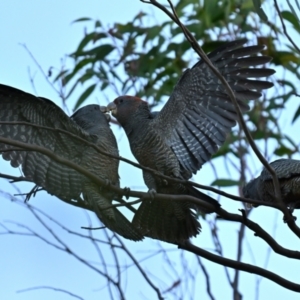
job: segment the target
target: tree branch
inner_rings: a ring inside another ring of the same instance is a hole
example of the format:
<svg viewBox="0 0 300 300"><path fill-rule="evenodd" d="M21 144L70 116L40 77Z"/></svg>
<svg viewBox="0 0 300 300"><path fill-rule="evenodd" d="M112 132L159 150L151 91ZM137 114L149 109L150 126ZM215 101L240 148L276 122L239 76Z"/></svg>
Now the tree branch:
<svg viewBox="0 0 300 300"><path fill-rule="evenodd" d="M288 33L284 22L281 14L280 9L278 5L277 0L274 0L274 5L280 19L282 25L283 31L285 35L290 42L298 52L299 53L300 53L300 49L293 40Z"/></svg>
<svg viewBox="0 0 300 300"><path fill-rule="evenodd" d="M23 125L30 126L36 128L48 130L64 134L84 143L89 146L96 150L97 152L106 156L120 160L142 170L150 172L156 176L165 179L170 182L179 183L195 187L202 189L211 191L220 195L236 201L240 201L256 205L261 205L281 209L277 204L264 202L262 201L241 197L224 192L218 189L212 187L199 184L191 181L174 178L163 174L153 169L141 165L123 157L114 155L102 150L94 144L67 131L62 129L49 127L30 123L21 121L0 121L0 124L11 125ZM17 144L21 148L7 149L0 150L0 152L18 151L22 151L26 150L35 151L31 146L30 148L23 145L30 145L34 146L33 144L29 144L18 142L23 144ZM15 141L7 138L5 143L11 145L15 146L15 143L11 143L8 141ZM41 152L39 151L37 147L45 149L51 152L55 155L55 153L45 148L37 146L36 151ZM14 179L18 181L23 181L22 177L19 177ZM24 181L29 181L24 177ZM42 153L46 155L46 153L40 152Z"/></svg>
<svg viewBox="0 0 300 300"><path fill-rule="evenodd" d="M15 292L20 293L34 290L43 289L49 289L57 292L61 292L67 294L72 297L76 298L77 299L83 300L85 299L69 291L62 289L49 286L36 286L38 287L33 287L20 290L19 290Z"/></svg>
<svg viewBox="0 0 300 300"><path fill-rule="evenodd" d="M220 265L226 266L231 268L236 269L250 273L259 275L268 279L287 289L297 292L300 292L300 285L293 282L289 281L284 278L279 276L276 274L262 268L251 265L226 258L217 255L195 246L188 241L184 244L179 245L179 248L188 251L205 258Z"/></svg>

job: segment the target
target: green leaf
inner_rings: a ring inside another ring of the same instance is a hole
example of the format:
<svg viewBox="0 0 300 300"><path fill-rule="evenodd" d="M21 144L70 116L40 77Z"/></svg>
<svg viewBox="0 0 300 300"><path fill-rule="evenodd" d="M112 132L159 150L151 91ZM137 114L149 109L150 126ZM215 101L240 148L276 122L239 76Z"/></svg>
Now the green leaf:
<svg viewBox="0 0 300 300"><path fill-rule="evenodd" d="M95 42L100 39L105 38L108 36L104 33L93 32L86 35L85 36L81 41L75 53L81 53L86 45L90 42Z"/></svg>
<svg viewBox="0 0 300 300"><path fill-rule="evenodd" d="M65 74L69 72L69 70L62 70L62 71L58 73L58 75L54 78L53 82L56 82L58 79L63 78L64 78Z"/></svg>
<svg viewBox="0 0 300 300"><path fill-rule="evenodd" d="M96 20L95 24L95 28L100 27L102 26L101 22L98 20Z"/></svg>
<svg viewBox="0 0 300 300"><path fill-rule="evenodd" d="M236 186L240 184L240 181L233 180L229 179L217 179L211 183L211 186L216 186L225 187Z"/></svg>
<svg viewBox="0 0 300 300"><path fill-rule="evenodd" d="M293 149L298 149L298 145L296 141L292 140L293 139L288 136L288 135L284 135L284 138L295 148Z"/></svg>
<svg viewBox="0 0 300 300"><path fill-rule="evenodd" d="M115 49L112 45L108 44L104 44L106 45L100 45L102 46L98 47L96 54L96 59L101 61L102 60Z"/></svg>
<svg viewBox="0 0 300 300"><path fill-rule="evenodd" d="M261 0L253 0L253 4L256 11L256 12L263 21L266 22L268 21L268 18L264 11L261 7Z"/></svg>
<svg viewBox="0 0 300 300"><path fill-rule="evenodd" d="M133 21L139 20L143 20L141 19L145 16L147 16L147 14L141 11L142 12L140 12L134 17Z"/></svg>
<svg viewBox="0 0 300 300"><path fill-rule="evenodd" d="M299 23L300 21L300 20L294 8L291 4L289 0L287 0L287 2L293 14L298 20ZM296 1L296 5L297 5L299 11L300 11L300 7L298 1Z"/></svg>
<svg viewBox="0 0 300 300"><path fill-rule="evenodd" d="M87 69L85 73L86 74L84 74L80 77L78 81L81 83L83 83L92 78L95 74L94 70L92 69Z"/></svg>
<svg viewBox="0 0 300 300"><path fill-rule="evenodd" d="M104 44L96 47L90 50L84 51L76 52L70 55L71 56L75 58L81 57L84 56L91 56L98 60L103 60L109 53L115 49L112 45L108 44Z"/></svg>
<svg viewBox="0 0 300 300"><path fill-rule="evenodd" d="M281 12L281 14L283 18L284 19L288 21L292 24L296 31L297 29L298 33L300 33L300 29L299 20L294 14L288 11L285 11Z"/></svg>
<svg viewBox="0 0 300 300"><path fill-rule="evenodd" d="M90 79L94 74L93 72L89 72L87 71L84 75L77 79L76 81L71 88L66 96L66 99L71 95L79 83L81 83L81 84L85 82L85 81Z"/></svg>
<svg viewBox="0 0 300 300"><path fill-rule="evenodd" d="M294 115L294 116L292 120L292 124L297 120L300 114L300 106L298 106L298 108Z"/></svg>
<svg viewBox="0 0 300 300"><path fill-rule="evenodd" d="M300 60L298 56L295 53L286 51L275 51L277 52L272 52L273 60L272 62L277 65L286 67L290 62L292 62L299 65L300 64Z"/></svg>
<svg viewBox="0 0 300 300"><path fill-rule="evenodd" d="M101 92L102 91L107 87L110 85L106 82L103 82L100 88Z"/></svg>
<svg viewBox="0 0 300 300"><path fill-rule="evenodd" d="M157 26L150 27L145 29L146 34L145 38L143 42L143 47L145 47L148 41L152 41L156 38L160 36L161 28L161 27L157 25Z"/></svg>
<svg viewBox="0 0 300 300"><path fill-rule="evenodd" d="M145 34L145 28L137 26L136 26L131 22L130 22L126 24L116 24L115 27L117 31L121 34L123 34L127 33L134 34L137 38L137 36Z"/></svg>
<svg viewBox="0 0 300 300"><path fill-rule="evenodd" d="M81 22L93 20L91 18L87 17L83 17L78 19L77 19L72 22L72 23L76 23Z"/></svg>
<svg viewBox="0 0 300 300"><path fill-rule="evenodd" d="M82 59L81 61L76 64L72 72L68 74L67 75L62 77L62 80L63 86L67 85L68 83L74 76L78 75L78 71L88 64L93 62L92 61L91 59Z"/></svg>
<svg viewBox="0 0 300 300"><path fill-rule="evenodd" d="M80 60L75 66L73 70L73 71L75 74L81 69L87 65L94 62L93 61L93 60L89 58L85 58L81 60Z"/></svg>
<svg viewBox="0 0 300 300"><path fill-rule="evenodd" d="M75 73L73 72L66 75L67 76L62 77L61 82L62 80L62 85L65 86L67 85L70 80L74 77Z"/></svg>
<svg viewBox="0 0 300 300"><path fill-rule="evenodd" d="M279 146L274 152L274 154L278 155L276 156L292 155L295 151L294 151L291 149L283 145Z"/></svg>
<svg viewBox="0 0 300 300"><path fill-rule="evenodd" d="M77 101L74 108L74 111L85 101L87 97L89 97L94 90L97 84L94 84L92 85L85 90L81 95Z"/></svg>
<svg viewBox="0 0 300 300"><path fill-rule="evenodd" d="M80 81L80 79L78 79L73 85L69 91L68 92L66 96L65 95L65 99L68 99L69 97L73 92L77 86Z"/></svg>

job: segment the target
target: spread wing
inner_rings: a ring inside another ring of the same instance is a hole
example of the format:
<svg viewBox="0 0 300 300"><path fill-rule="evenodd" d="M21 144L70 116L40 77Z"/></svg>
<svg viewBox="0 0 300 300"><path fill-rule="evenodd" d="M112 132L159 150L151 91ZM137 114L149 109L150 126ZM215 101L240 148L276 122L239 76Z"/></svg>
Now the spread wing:
<svg viewBox="0 0 300 300"><path fill-rule="evenodd" d="M175 87L167 103L155 119L156 130L160 130L166 141L173 150L184 169L194 173L201 168L202 164L209 160L212 156L224 142L227 134L236 123L237 117L234 106L226 92L225 88L202 59L201 60L191 68L185 71ZM245 47L241 46L248 40L244 39L228 43L207 55L228 82L235 94L239 105L243 112L248 110L247 100L256 99L261 96L260 91L274 86L271 82L256 79L274 74L275 70L263 68L249 68L269 62L271 57L263 56L253 56L262 50L264 46L253 46ZM247 79L249 77L255 78L255 80Z"/></svg>
<svg viewBox="0 0 300 300"><path fill-rule="evenodd" d="M24 150L19 152L16 147L0 143L0 151L4 159L9 161L13 167L17 167L21 166L25 177L45 189L50 193L62 198L73 199L77 199L82 191L83 176L77 172L67 167L52 160L48 157L38 152ZM57 106L51 101L44 98L39 98L14 88L0 84L0 121L12 121L27 122L42 126L65 130L82 138L91 141L91 137L85 132L73 121ZM57 132L25 125L16 124L14 125L0 124L0 136L22 142L43 147L52 151L59 156L69 160L79 165L82 163L82 156L87 146L83 143L73 138L62 133Z"/></svg>
<svg viewBox="0 0 300 300"><path fill-rule="evenodd" d="M279 159L269 164L271 165L276 172L278 179L288 179L296 176L300 177L300 162L299 160L289 159ZM264 168L261 174L261 179L264 181L268 180L272 180L272 177L270 173Z"/></svg>

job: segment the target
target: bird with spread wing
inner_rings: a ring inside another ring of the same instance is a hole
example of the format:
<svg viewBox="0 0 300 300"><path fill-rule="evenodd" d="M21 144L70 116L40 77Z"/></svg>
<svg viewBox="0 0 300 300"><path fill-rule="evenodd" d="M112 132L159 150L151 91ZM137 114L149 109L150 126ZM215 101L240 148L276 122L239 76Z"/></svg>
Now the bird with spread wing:
<svg viewBox="0 0 300 300"><path fill-rule="evenodd" d="M224 86L204 61L200 59L192 68L186 70L180 78L163 109L158 113L152 114L146 101L134 96L120 96L110 103L107 108L111 111L125 131L129 141L132 152L140 164L171 177L184 180L190 179L212 156L224 142L227 135L236 124L238 117L234 106ZM157 200L148 201L144 200L139 207L134 217L133 222L145 235L172 243L179 243L199 234L201 226L197 219L196 209L206 214L215 211L219 206L217 201L189 185L169 182L148 171L143 171L144 181L152 194L158 193L194 196L211 204L211 210L187 201ZM228 82L234 93L238 104L242 112L249 110L247 101L259 98L262 90L273 87L271 82L257 78L273 75L274 70L257 66L270 62L271 58L263 55L256 55L263 50L264 46L243 46L247 40L242 39L225 44L208 55L211 61Z"/></svg>
<svg viewBox="0 0 300 300"><path fill-rule="evenodd" d="M41 97L37 97L9 86L0 85L0 136L16 141L45 148L53 152L57 156L75 163L110 184L119 187L119 177L118 172L119 160L112 158L100 153L84 141L86 141L95 145L103 151L118 157L118 149L116 140L109 126L109 115L102 113L100 105L88 105L79 109L70 118L56 105L51 101ZM4 159L10 162L11 166L15 168L21 166L25 178L45 189L49 193L65 200L79 199L82 194L84 199L95 212L104 225L113 231L128 239L137 241L143 238L142 234L115 208L111 207L115 195L105 186L100 187L87 177L71 168L55 161L48 156L38 152L21 149L6 143L0 143L0 151ZM1 122L25 122L30 124L6 124ZM76 137L69 135L58 130L64 130ZM41 127L49 127L52 131ZM30 126L31 124L39 126Z"/></svg>

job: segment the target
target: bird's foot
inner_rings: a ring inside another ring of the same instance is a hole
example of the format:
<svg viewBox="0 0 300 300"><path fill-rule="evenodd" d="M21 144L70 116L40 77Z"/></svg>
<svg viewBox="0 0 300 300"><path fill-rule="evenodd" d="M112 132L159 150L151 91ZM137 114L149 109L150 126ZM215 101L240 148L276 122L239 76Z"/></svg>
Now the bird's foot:
<svg viewBox="0 0 300 300"><path fill-rule="evenodd" d="M288 209L290 215L288 217L284 216L283 218L283 222L286 223L289 221L290 221L291 218L293 218L295 222L297 219L297 217L293 216L294 207L291 207L289 208Z"/></svg>
<svg viewBox="0 0 300 300"><path fill-rule="evenodd" d="M124 195L126 198L128 200L130 196L129 194L131 190L129 187L125 187L123 188L124 194Z"/></svg>
<svg viewBox="0 0 300 300"><path fill-rule="evenodd" d="M161 180L163 181L163 185L167 186L168 185L168 181L165 179Z"/></svg>
<svg viewBox="0 0 300 300"><path fill-rule="evenodd" d="M295 216L288 217L284 216L283 218L283 222L286 223L288 222L291 217L294 219L295 222L297 219L297 217Z"/></svg>
<svg viewBox="0 0 300 300"><path fill-rule="evenodd" d="M106 187L110 187L112 183L111 182L110 180L106 179L105 178L105 182L104 186Z"/></svg>
<svg viewBox="0 0 300 300"><path fill-rule="evenodd" d="M154 188L152 188L148 190L149 195L150 193L151 200L154 200L155 196L156 196L157 192Z"/></svg>
<svg viewBox="0 0 300 300"><path fill-rule="evenodd" d="M85 205L89 207L90 205L87 199L83 198L80 196L79 197L75 199L78 203L83 203L81 204Z"/></svg>
<svg viewBox="0 0 300 300"><path fill-rule="evenodd" d="M21 194L15 194L15 196L19 196L20 195L25 196L25 200L24 201L25 203L29 201L32 196L35 197L37 192L41 191L42 190L44 189L36 185L31 189L31 190L30 192Z"/></svg>

